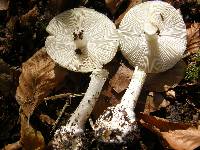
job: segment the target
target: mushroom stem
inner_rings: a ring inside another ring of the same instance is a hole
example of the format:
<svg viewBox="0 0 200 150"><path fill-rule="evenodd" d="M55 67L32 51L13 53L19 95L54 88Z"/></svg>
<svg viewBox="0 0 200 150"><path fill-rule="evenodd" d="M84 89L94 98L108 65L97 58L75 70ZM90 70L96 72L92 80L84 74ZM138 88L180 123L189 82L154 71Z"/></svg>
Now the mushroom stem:
<svg viewBox="0 0 200 150"><path fill-rule="evenodd" d="M68 123L67 126L74 126L76 125L78 129L83 129L84 127L84 125L91 113L97 100L99 96L103 86L108 76L108 71L107 71L104 69L96 71L94 71L91 75L91 80L89 84L89 86L86 92L84 97L75 111L70 118Z"/></svg>
<svg viewBox="0 0 200 150"><path fill-rule="evenodd" d="M122 98L121 103L117 104L116 106L108 107L104 112L97 120L94 126L95 134L99 139L105 141L103 142L115 143L119 143L127 141L128 137L130 137L128 135L134 134L136 128L135 119L136 121L135 116L134 109L142 87L146 77L146 73L142 70L141 70L136 66L130 83L127 90ZM128 140L133 140L133 136L130 136L132 138Z"/></svg>
<svg viewBox="0 0 200 150"><path fill-rule="evenodd" d="M155 69L155 64L158 58L159 54L158 38L159 30L156 26L151 23L148 22L144 24L144 29L145 37L148 49L148 53L147 57L148 63L146 65L145 72L152 72L153 70L154 67Z"/></svg>
<svg viewBox="0 0 200 150"><path fill-rule="evenodd" d="M134 109L141 91L143 85L146 78L146 73L142 70L139 69L138 66L136 66L129 85L126 91L121 100L121 103L119 105L123 106L123 107L126 111L128 115L131 120L133 119L135 122L135 116L133 112Z"/></svg>
<svg viewBox="0 0 200 150"><path fill-rule="evenodd" d="M83 134L84 130L84 125L86 122L92 111L97 100L99 96L103 86L108 76L108 71L104 69L99 69L101 70L96 70L92 72L91 76L91 80L89 84L89 86L84 96L84 97L75 111L70 117L68 122L65 126L61 126L55 133L54 138L51 144L54 149L67 149L65 148L72 149L81 149L83 145L81 138Z"/></svg>

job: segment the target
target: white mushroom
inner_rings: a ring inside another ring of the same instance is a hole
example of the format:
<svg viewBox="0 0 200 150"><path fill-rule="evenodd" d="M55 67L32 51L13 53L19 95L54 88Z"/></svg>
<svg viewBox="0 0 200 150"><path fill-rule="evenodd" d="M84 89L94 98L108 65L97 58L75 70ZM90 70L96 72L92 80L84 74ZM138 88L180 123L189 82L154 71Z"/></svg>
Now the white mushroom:
<svg viewBox="0 0 200 150"><path fill-rule="evenodd" d="M96 134L99 138L105 142L115 142L117 143L124 142L127 140L133 140L134 132L137 127L135 123L136 120L134 110L138 98L142 87L146 77L146 73L156 73L165 71L170 68L174 66L181 58L185 50L186 46L186 28L180 12L173 7L167 3L159 1L149 1L138 5L129 10L123 19L119 27L119 30L121 37L120 45L121 51L124 56L135 69L131 80L128 88L122 98L121 103L117 104L116 107L110 107L98 118L94 127Z"/></svg>
<svg viewBox="0 0 200 150"><path fill-rule="evenodd" d="M102 69L103 65L111 61L115 55L119 44L119 39L117 31L115 26L113 22L105 16L91 9L85 8L76 8L64 12L53 18L50 22L47 28L47 32L50 34L47 38L45 44L47 52L53 60L63 67L68 69L72 71L81 72L92 72L91 79L89 86L86 92L84 97L79 105L75 111L71 116L67 124L56 131L54 137L52 144L54 148L60 148L77 149L81 147L81 136L83 133L84 125L92 111L96 101L107 78L108 72L104 69Z"/></svg>

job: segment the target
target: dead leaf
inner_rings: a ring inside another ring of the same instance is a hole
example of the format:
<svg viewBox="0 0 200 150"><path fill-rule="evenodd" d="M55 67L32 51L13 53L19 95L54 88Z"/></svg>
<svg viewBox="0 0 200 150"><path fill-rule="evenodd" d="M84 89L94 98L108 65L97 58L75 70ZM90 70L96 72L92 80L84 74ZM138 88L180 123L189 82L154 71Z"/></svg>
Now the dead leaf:
<svg viewBox="0 0 200 150"><path fill-rule="evenodd" d="M119 93L126 89L128 86L132 77L133 71L127 67L123 64L121 64L121 65L114 76L112 78L109 82L109 83L114 90L118 93Z"/></svg>
<svg viewBox="0 0 200 150"><path fill-rule="evenodd" d="M164 72L159 73L155 74L148 74L144 84L144 88L149 91L163 92L164 91L168 90L170 88L175 86L179 84L180 81L184 78L185 74L186 64L181 60L172 68Z"/></svg>
<svg viewBox="0 0 200 150"><path fill-rule="evenodd" d="M169 90L165 92L167 97L171 97L169 98L174 99L176 96L176 94L174 90Z"/></svg>
<svg viewBox="0 0 200 150"><path fill-rule="evenodd" d="M128 7L125 12L120 15L115 21L115 25L118 27L121 21L127 12L134 6L138 4L142 3L142 0L130 0L129 6Z"/></svg>
<svg viewBox="0 0 200 150"><path fill-rule="evenodd" d="M43 123L46 123L50 125L54 125L55 121L55 120L51 118L47 115L43 114L41 114L40 113L39 118Z"/></svg>
<svg viewBox="0 0 200 150"><path fill-rule="evenodd" d="M117 10L118 6L125 0L105 0L106 7L110 10L113 15Z"/></svg>
<svg viewBox="0 0 200 150"><path fill-rule="evenodd" d="M0 73L9 73L10 72L9 67L9 65L2 60L4 59L0 59L0 66L1 70L0 68Z"/></svg>
<svg viewBox="0 0 200 150"><path fill-rule="evenodd" d="M65 10L66 10L83 6L89 1L87 0L80 0L76 1L68 0L48 0L48 10L50 10L50 15L52 15L52 17L64 11Z"/></svg>
<svg viewBox="0 0 200 150"><path fill-rule="evenodd" d="M9 0L0 0L0 10L7 10L10 2Z"/></svg>
<svg viewBox="0 0 200 150"><path fill-rule="evenodd" d="M110 86L108 82L106 82L100 96L99 97L98 101L96 103L92 113L93 119L95 120L102 114L105 109L113 104L113 105L117 103L118 102L119 102L112 90L113 90L111 86Z"/></svg>
<svg viewBox="0 0 200 150"><path fill-rule="evenodd" d="M152 129L158 128L156 129L160 131L161 132L166 132L172 130L185 130L189 128L190 127L192 127L188 124L180 123L171 122L165 119L153 116L148 115L148 114L141 113L139 114L140 122L141 124L145 126L148 125L150 126L147 128L153 131Z"/></svg>
<svg viewBox="0 0 200 150"><path fill-rule="evenodd" d="M192 125L180 123L176 123L168 121L168 120L148 115L143 113L140 113L139 118L140 116L140 123L145 127L157 134L158 136L162 137L165 143L166 144L170 146L171 148L179 150L192 150L200 146L200 130L197 130L199 129L193 127Z"/></svg>
<svg viewBox="0 0 200 150"><path fill-rule="evenodd" d="M187 52L194 53L196 53L200 48L200 23L193 23L192 25L191 23L191 27L187 29Z"/></svg>
<svg viewBox="0 0 200 150"><path fill-rule="evenodd" d="M184 78L185 74L186 64L182 60L178 62L173 68L161 73L153 74L148 74L144 84L144 88L149 91L163 92L164 91L179 84L180 81ZM118 93L120 93L125 90L128 86L132 77L133 72L134 71L130 69L123 64L121 64L121 65L114 76L112 78L109 82L112 88ZM169 88L166 88L167 87Z"/></svg>
<svg viewBox="0 0 200 150"><path fill-rule="evenodd" d="M21 107L24 114L28 117L30 117L34 110L40 103L44 101L44 98L48 96L51 91L64 80L64 78L67 73L65 70L63 71L57 66L56 65L54 61L49 57L44 48L42 49L41 49L37 52L28 60L22 65L22 72L19 78L19 85L17 88L16 94L16 98L18 102Z"/></svg>
<svg viewBox="0 0 200 150"><path fill-rule="evenodd" d="M34 20L39 14L39 8L38 10L37 6L34 7L25 14L20 17L20 25L24 26L28 26L32 20Z"/></svg>
<svg viewBox="0 0 200 150"><path fill-rule="evenodd" d="M1 59L0 60L0 94L1 94L6 97L11 95L13 96L15 95L16 85L14 80L15 76L18 77L18 76L13 73L12 74L11 67Z"/></svg>
<svg viewBox="0 0 200 150"><path fill-rule="evenodd" d="M150 114L150 112L153 112L159 110L160 108L167 107L170 103L169 101L165 100L166 99L162 96L163 95L157 92L149 92L149 96L148 94L145 105L144 113L146 114Z"/></svg>
<svg viewBox="0 0 200 150"><path fill-rule="evenodd" d="M20 141L17 141L17 142L10 144L6 145L3 150L20 150L22 148L22 144L21 146Z"/></svg>
<svg viewBox="0 0 200 150"><path fill-rule="evenodd" d="M16 24L18 20L18 17L16 16L11 16L9 20L6 24L6 28L12 33L13 33L15 28L16 28Z"/></svg>
<svg viewBox="0 0 200 150"><path fill-rule="evenodd" d="M41 132L34 129L29 122L27 117L22 113L21 114L21 134L20 143L22 146L24 150L44 150L45 146L45 143L44 138L41 133Z"/></svg>
<svg viewBox="0 0 200 150"><path fill-rule="evenodd" d="M188 129L186 130L177 130L166 132L162 132L162 135L163 137L173 149L180 150L193 150L198 147L200 146L200 130L194 129Z"/></svg>

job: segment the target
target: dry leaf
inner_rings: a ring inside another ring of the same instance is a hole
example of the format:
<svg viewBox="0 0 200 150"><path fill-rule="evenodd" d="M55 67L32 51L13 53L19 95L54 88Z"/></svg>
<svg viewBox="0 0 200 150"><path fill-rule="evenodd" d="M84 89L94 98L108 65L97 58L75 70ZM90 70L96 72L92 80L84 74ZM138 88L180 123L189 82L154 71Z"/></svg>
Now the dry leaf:
<svg viewBox="0 0 200 150"><path fill-rule="evenodd" d="M144 113L146 114L150 114L148 113L156 111L163 107L167 107L170 103L169 101L165 100L166 99L162 96L163 95L157 92L150 92L148 96L147 97L145 105Z"/></svg>
<svg viewBox="0 0 200 150"><path fill-rule="evenodd" d="M0 94L6 97L11 95L13 96L15 92L16 88L16 86L14 82L14 80L15 74L12 73L9 65L5 63L1 58L0 61Z"/></svg>
<svg viewBox="0 0 200 150"><path fill-rule="evenodd" d="M127 12L134 6L138 4L142 3L142 0L130 0L129 6L128 7L125 12L120 15L115 21L115 25L118 27L121 21Z"/></svg>
<svg viewBox="0 0 200 150"><path fill-rule="evenodd" d="M31 21L35 19L39 14L39 11L36 5L35 7L34 7L25 14L20 17L20 24L23 26L28 26L30 22Z"/></svg>
<svg viewBox="0 0 200 150"><path fill-rule="evenodd" d="M0 0L0 10L7 10L10 2L9 0Z"/></svg>
<svg viewBox="0 0 200 150"><path fill-rule="evenodd" d="M21 146L20 141L17 141L17 142L10 144L6 145L3 150L20 150L22 148L22 144Z"/></svg>
<svg viewBox="0 0 200 150"><path fill-rule="evenodd" d="M180 81L184 78L185 74L186 65L185 65L184 61L181 60L172 68L164 72L159 73L155 74L148 74L144 84L144 88L148 90L148 91L152 91L161 92L168 90L170 88L175 86L179 84Z"/></svg>
<svg viewBox="0 0 200 150"><path fill-rule="evenodd" d="M149 129L155 133L159 136L163 138L164 142L172 148L174 149L181 150L192 150L200 146L200 130L197 129L188 124L178 123L171 122L165 119L163 119L145 114L140 113L140 123L145 127Z"/></svg>
<svg viewBox="0 0 200 150"><path fill-rule="evenodd" d="M0 73L9 73L9 65L2 60L4 59L0 59L0 66L1 70L0 68Z"/></svg>
<svg viewBox="0 0 200 150"><path fill-rule="evenodd" d="M62 81L63 81L65 76L67 72L65 71L61 71L61 69L57 67L55 63L48 55L45 50L46 49L41 49L22 65L22 72L19 79L19 85L17 88L16 94L16 98L21 107L24 114L28 117L30 117L37 105L38 105L45 100L43 99L48 96L51 91Z"/></svg>
<svg viewBox="0 0 200 150"><path fill-rule="evenodd" d="M110 10L113 15L117 10L118 6L125 0L105 0L106 7Z"/></svg>
<svg viewBox="0 0 200 150"><path fill-rule="evenodd" d="M55 120L51 118L47 115L43 114L41 114L40 113L39 118L43 123L46 123L50 125L54 125L55 121Z"/></svg>
<svg viewBox="0 0 200 150"><path fill-rule="evenodd" d="M182 60L178 62L173 68L161 73L153 74L148 74L144 84L144 88L149 91L163 92L164 91L174 86L178 85L180 81L184 78L185 74L186 65L185 64ZM118 93L120 93L127 88L129 84L132 77L133 72L134 71L130 69L123 64L121 64L121 65L114 76L112 78L109 82L112 88ZM166 88L167 87L169 88Z"/></svg>
<svg viewBox="0 0 200 150"><path fill-rule="evenodd" d="M45 146L45 143L44 138L41 133L41 132L34 129L30 124L26 116L22 113L21 114L21 135L20 142L24 150L44 150Z"/></svg>
<svg viewBox="0 0 200 150"><path fill-rule="evenodd" d="M171 122L165 119L153 116L148 115L148 114L141 113L139 114L140 122L140 123L146 127L148 126L148 129L152 130L156 129L160 131L161 132L167 132L171 130L185 130L189 128L190 127L192 127L188 124L180 123Z"/></svg>
<svg viewBox="0 0 200 150"><path fill-rule="evenodd" d="M121 65L114 76L109 82L109 83L114 90L118 93L119 93L126 89L128 86L132 77L133 71L131 70L123 64L121 64Z"/></svg>
<svg viewBox="0 0 200 150"><path fill-rule="evenodd" d="M6 28L12 33L13 33L16 26L17 20L18 22L18 17L16 16L11 16L9 20L6 24Z"/></svg>
<svg viewBox="0 0 200 150"><path fill-rule="evenodd" d="M193 23L192 25L191 23L191 27L187 29L187 52L194 53L196 53L200 48L200 23Z"/></svg>
<svg viewBox="0 0 200 150"><path fill-rule="evenodd" d="M173 99L176 97L176 94L174 90L169 90L165 92L166 96L169 97Z"/></svg>
<svg viewBox="0 0 200 150"><path fill-rule="evenodd" d="M105 109L115 103L115 105L118 101L119 102L116 97L112 90L113 90L111 86L110 86L108 82L106 82L100 96L99 97L98 101L96 103L92 113L93 119L95 120L102 114Z"/></svg>
<svg viewBox="0 0 200 150"><path fill-rule="evenodd" d="M48 0L48 5L47 7L49 11L50 9L50 14L53 15L52 17L64 11L65 10L71 9L74 8L80 7L81 4L82 6L86 4L89 1L87 0L80 0L76 1L72 0Z"/></svg>
<svg viewBox="0 0 200 150"><path fill-rule="evenodd" d="M173 149L180 150L193 150L198 147L200 147L200 130L194 129L188 129L186 130L177 130L166 132L162 132L162 135L163 137Z"/></svg>

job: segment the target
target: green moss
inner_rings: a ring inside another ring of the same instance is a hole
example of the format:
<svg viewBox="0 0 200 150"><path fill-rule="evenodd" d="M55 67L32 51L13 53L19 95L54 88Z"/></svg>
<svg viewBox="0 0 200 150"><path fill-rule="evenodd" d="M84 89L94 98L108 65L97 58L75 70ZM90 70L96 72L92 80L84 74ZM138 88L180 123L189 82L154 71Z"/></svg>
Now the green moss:
<svg viewBox="0 0 200 150"><path fill-rule="evenodd" d="M190 65L189 63L187 70L186 68L186 72L185 79L189 81L196 81L200 79L200 49L191 59Z"/></svg>
<svg viewBox="0 0 200 150"><path fill-rule="evenodd" d="M185 79L188 80L192 81L193 80L197 80L199 78L200 72L200 67L198 66L195 65L197 64L193 64L189 65L186 71Z"/></svg>

